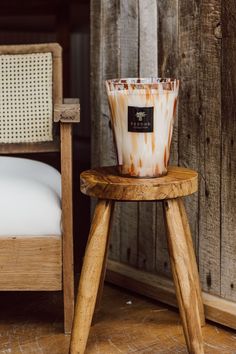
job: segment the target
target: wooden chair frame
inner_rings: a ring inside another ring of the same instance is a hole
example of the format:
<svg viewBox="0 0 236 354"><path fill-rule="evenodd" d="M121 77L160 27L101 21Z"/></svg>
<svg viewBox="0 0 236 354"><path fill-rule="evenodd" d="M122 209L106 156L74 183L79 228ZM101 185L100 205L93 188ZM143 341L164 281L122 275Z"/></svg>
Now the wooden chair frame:
<svg viewBox="0 0 236 354"><path fill-rule="evenodd" d="M60 151L61 161L62 205L62 237L53 235L32 237L21 235L23 236L0 236L0 291L5 290L9 291L16 290L38 290L48 291L63 290L64 308L64 327L65 333L70 333L71 329L74 311L74 281L73 258L73 221L72 188L72 123L79 122L80 116L80 108L78 100L68 99L63 101L62 90L62 48L56 43L48 43L50 44L0 46L0 55L9 54L13 54L52 53L53 73L53 108L54 114L53 121L60 123L60 143L54 139L52 142L32 143L6 144L0 144L0 154L4 154L55 152ZM17 269L16 266L16 249L17 251Z"/></svg>

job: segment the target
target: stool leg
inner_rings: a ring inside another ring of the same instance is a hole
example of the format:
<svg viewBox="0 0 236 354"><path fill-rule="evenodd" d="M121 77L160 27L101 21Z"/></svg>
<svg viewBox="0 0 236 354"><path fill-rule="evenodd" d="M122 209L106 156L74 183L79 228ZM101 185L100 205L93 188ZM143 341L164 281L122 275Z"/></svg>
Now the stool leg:
<svg viewBox="0 0 236 354"><path fill-rule="evenodd" d="M200 315L198 294L196 290L196 281L198 285L198 276L196 280L192 265L195 260L195 256L193 259L193 252L189 252L190 245L189 245L183 223L178 199L171 199L164 202L164 207L168 231L167 236L170 258L178 303L184 331L184 333L189 353L194 354L204 354L203 341L201 327L201 320Z"/></svg>
<svg viewBox="0 0 236 354"><path fill-rule="evenodd" d="M204 307L202 297L201 287L200 282L197 264L195 257L195 253L194 251L191 233L189 225L188 219L185 208L182 198L179 198L178 201L180 211L183 225L188 246L188 250L190 255L190 257L192 264L192 268L193 276L195 280L195 285L198 302L199 313L200 315L201 325L204 326L205 324L205 320Z"/></svg>
<svg viewBox="0 0 236 354"><path fill-rule="evenodd" d="M104 284L105 279L107 262L109 247L110 232L112 221L110 217L110 222L109 227L107 240L106 245L104 258L102 268L100 280L97 296L95 308L96 311L98 311L100 307L101 303L102 296L103 292ZM113 213L114 208L112 205L111 216Z"/></svg>
<svg viewBox="0 0 236 354"><path fill-rule="evenodd" d="M111 201L99 200L95 210L85 254L80 280L76 304L74 320L72 332L70 351L71 354L83 354L85 350L90 328L96 301L105 254L110 222L113 208L113 202Z"/></svg>

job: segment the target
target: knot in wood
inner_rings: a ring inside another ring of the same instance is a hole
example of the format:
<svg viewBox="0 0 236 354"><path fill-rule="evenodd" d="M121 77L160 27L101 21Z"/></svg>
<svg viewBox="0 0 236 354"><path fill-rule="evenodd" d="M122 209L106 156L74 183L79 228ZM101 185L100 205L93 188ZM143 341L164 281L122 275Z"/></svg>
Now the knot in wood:
<svg viewBox="0 0 236 354"><path fill-rule="evenodd" d="M217 39L222 39L222 32L221 25L222 24L218 23L214 30L214 34Z"/></svg>

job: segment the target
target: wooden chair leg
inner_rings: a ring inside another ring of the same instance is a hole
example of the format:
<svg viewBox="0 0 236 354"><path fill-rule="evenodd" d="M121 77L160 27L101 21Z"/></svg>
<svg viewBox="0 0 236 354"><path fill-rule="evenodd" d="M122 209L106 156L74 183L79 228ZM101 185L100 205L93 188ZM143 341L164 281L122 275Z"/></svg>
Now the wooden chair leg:
<svg viewBox="0 0 236 354"><path fill-rule="evenodd" d="M111 217L112 217L113 203L112 201L99 200L95 210L85 254L80 280L76 304L70 350L70 354L83 354L85 350L90 328L95 306L105 255Z"/></svg>
<svg viewBox="0 0 236 354"><path fill-rule="evenodd" d="M71 268L71 266L65 266L65 262L64 261L63 278L64 278L63 285L63 293L64 313L64 333L66 334L70 334L71 332L74 314L74 286L73 267L73 263ZM68 276L66 280L66 278L67 274Z"/></svg>
<svg viewBox="0 0 236 354"><path fill-rule="evenodd" d="M60 128L61 140L61 164L62 186L62 214L63 234L62 238L63 242L63 256L62 254L63 262L63 289L64 311L64 330L65 334L70 334L71 331L74 313L74 282L73 249L73 225L72 180L72 124L62 123Z"/></svg>
<svg viewBox="0 0 236 354"><path fill-rule="evenodd" d="M198 277L195 279L196 274L194 273L193 266L193 262L195 262L194 251L189 253L189 248L193 246L189 244L184 227L184 221L183 223L178 199L172 199L164 201L164 208L166 216L166 220L168 229L167 236L170 258L178 303L186 341L189 353L194 354L204 354L203 342L199 304L198 292L196 290L196 281L198 285Z"/></svg>

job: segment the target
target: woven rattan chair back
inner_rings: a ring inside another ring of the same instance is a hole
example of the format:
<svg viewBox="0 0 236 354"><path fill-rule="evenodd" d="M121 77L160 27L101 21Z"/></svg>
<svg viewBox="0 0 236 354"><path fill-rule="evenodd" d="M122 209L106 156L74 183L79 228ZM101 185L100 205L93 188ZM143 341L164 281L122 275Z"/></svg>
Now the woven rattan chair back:
<svg viewBox="0 0 236 354"><path fill-rule="evenodd" d="M18 144L25 144L27 148L25 152L30 152L32 143L39 143L40 150L58 150L52 143L54 139L53 126L54 104L62 104L62 60L61 47L57 43L53 44L0 46L0 149L0 153L10 153L9 149L5 144L16 144L13 153L16 153ZM22 152L22 146L19 146L19 152ZM51 142L51 144L40 144L46 142ZM31 152L35 152L34 147Z"/></svg>
<svg viewBox="0 0 236 354"><path fill-rule="evenodd" d="M53 141L52 130L52 57L51 53L34 53L36 54L14 55L1 55L0 58L0 118L0 143L28 143L48 141Z"/></svg>

